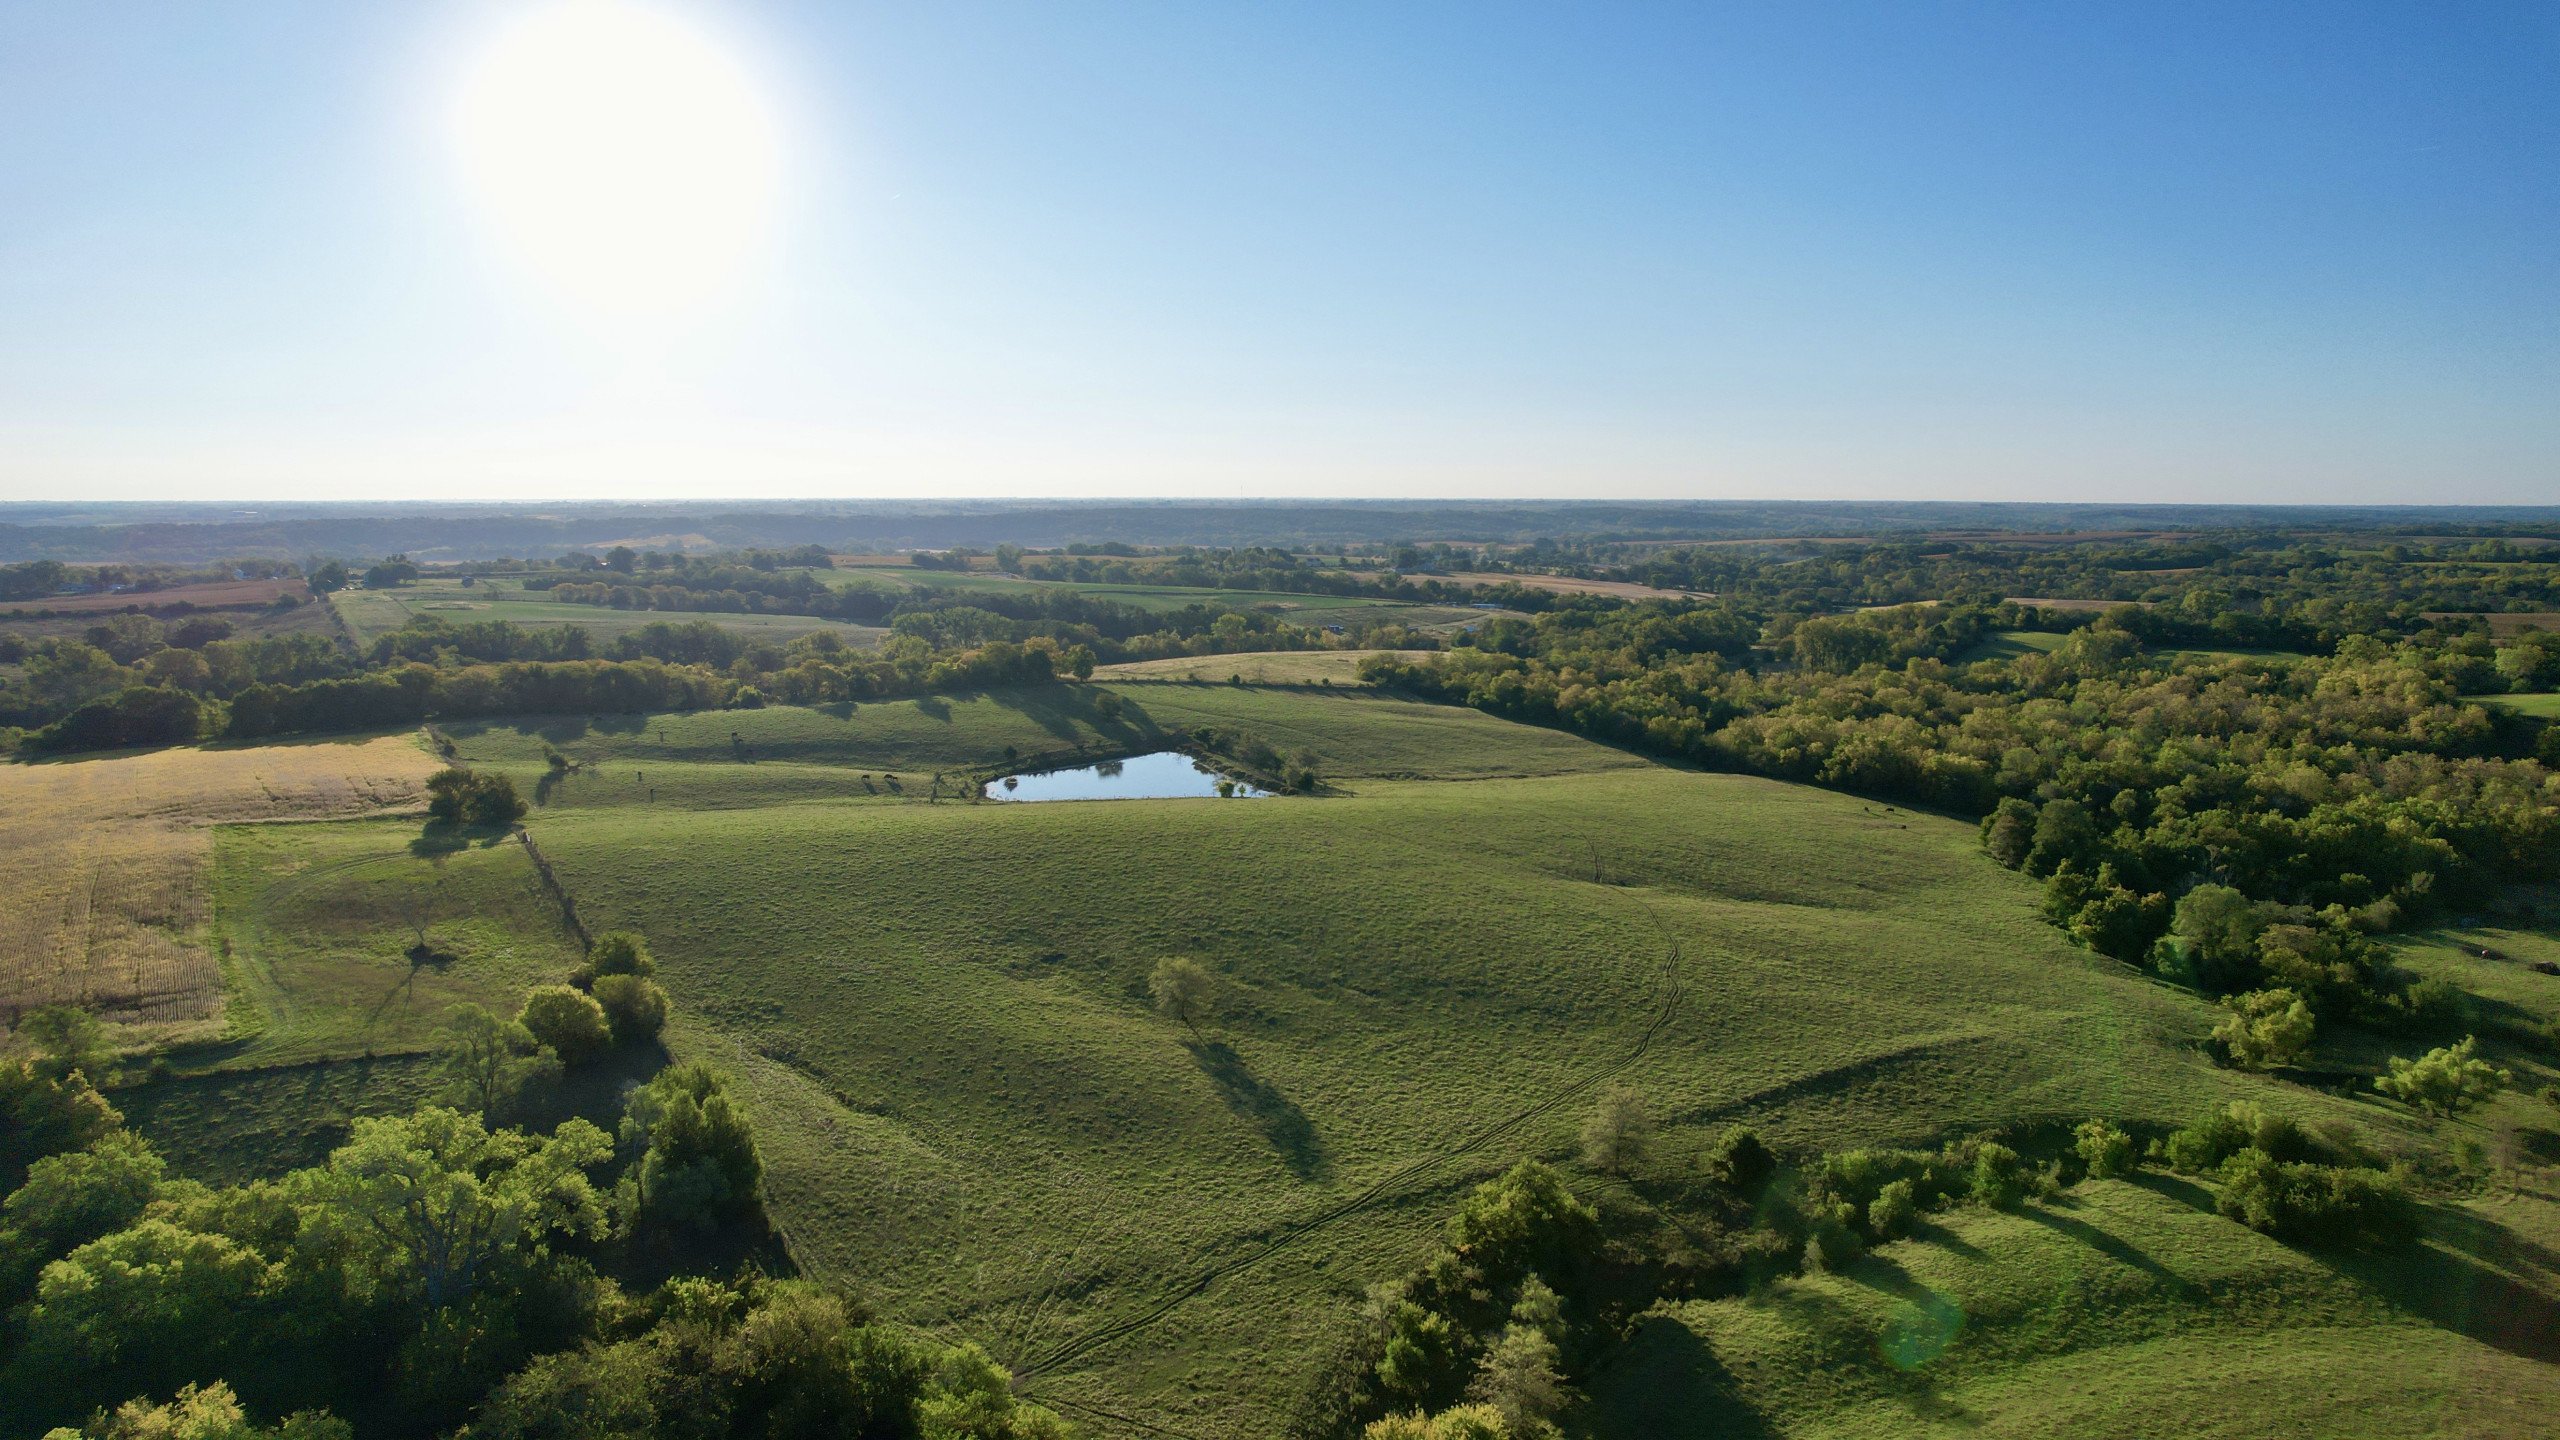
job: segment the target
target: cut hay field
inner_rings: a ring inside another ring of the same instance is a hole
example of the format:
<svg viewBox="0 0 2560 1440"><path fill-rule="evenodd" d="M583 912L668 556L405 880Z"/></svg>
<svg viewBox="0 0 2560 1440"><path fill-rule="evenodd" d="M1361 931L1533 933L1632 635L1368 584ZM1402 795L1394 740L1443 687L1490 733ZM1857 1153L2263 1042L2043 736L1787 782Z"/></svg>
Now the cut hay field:
<svg viewBox="0 0 2560 1440"><path fill-rule="evenodd" d="M884 629L807 616L625 610L548 600L541 591L525 591L517 581L498 577L466 587L448 580L424 580L388 590L341 590L327 598L362 645L425 615L454 625L499 619L527 627L586 626L597 640L608 640L655 622L707 621L748 638L782 641L820 630L833 631L849 645L872 646L885 633Z"/></svg>
<svg viewBox="0 0 2560 1440"><path fill-rule="evenodd" d="M47 1003L80 1003L116 1020L201 1029L221 1011L222 972L206 937L213 826L238 822L357 815L421 805L424 780L437 766L413 735L369 740L210 747L0 766L0 910L0 1007L10 1016Z"/></svg>
<svg viewBox="0 0 2560 1440"><path fill-rule="evenodd" d="M22 611L47 611L59 613L109 613L137 607L147 610L184 604L201 609L251 608L269 605L285 594L304 601L311 598L307 586L299 578L225 581L148 590L52 596L0 602L0 619Z"/></svg>
<svg viewBox="0 0 2560 1440"><path fill-rule="evenodd" d="M1682 1173L1722 1127L1747 1120L1792 1154L2106 1115L2161 1126L2235 1095L2399 1149L2422 1133L2401 1109L2215 1068L2200 1050L2213 1007L2071 946L2036 914L2037 885L1981 858L1972 826L1799 786L1673 768L1563 734L1363 689L1135 680L846 707L488 722L447 727L467 764L509 773L539 802L526 823L589 927L644 930L676 1007L667 1046L726 1068L752 1101L776 1219L799 1263L896 1320L981 1343L1096 1436L1273 1436L1372 1285L1414 1264L1466 1187L1528 1156L1567 1161L1598 1086L1634 1085L1660 1122L1660 1164ZM2165 1414L2213 1419L2256 1386L2346 1386L2343 1416L2412 1425L2475 1384L2535 1399L2548 1373L2411 1314L2411 1281L2342 1273L2192 1208L2200 1189L2096 1186L2020 1217L1967 1213L1850 1273L1664 1309L1571 1422L1575 1436L1892 1434L1973 1418L1990 1433L2138 1434ZM133 1096L139 1124L240 1171L322 1143L297 1104L337 1115L414 1100L427 1077L403 1061L453 999L493 1003L566 967L575 950L516 844L435 852L405 820L226 829L213 891L243 1016L220 1064L268 1068L184 1077ZM1022 804L925 803L935 773L1140 751L1208 725L1313 753L1323 798ZM1962 1305L1972 1327L1919 1382L1873 1359L1902 1302L1927 1291ZM1218 975L1223 998L1198 1038L1151 1008L1145 977L1164 956L1191 956ZM2528 1196L2495 1213L2501 1254L2550 1254L2551 1204ZM2168 1411L2139 1402L2194 1370ZM2122 1301L2121 1335L2084 1323ZM1779 1378L1817 1364L1800 1396ZM443 963L409 963L418 935Z"/></svg>
<svg viewBox="0 0 2560 1440"><path fill-rule="evenodd" d="M1238 678L1253 685L1357 685L1360 663L1375 655L1389 655L1408 660L1423 658L1429 651L1342 650L1330 651L1266 652L1194 657L1176 657L1103 666L1094 673L1096 682L1124 683L1149 681L1219 683Z"/></svg>

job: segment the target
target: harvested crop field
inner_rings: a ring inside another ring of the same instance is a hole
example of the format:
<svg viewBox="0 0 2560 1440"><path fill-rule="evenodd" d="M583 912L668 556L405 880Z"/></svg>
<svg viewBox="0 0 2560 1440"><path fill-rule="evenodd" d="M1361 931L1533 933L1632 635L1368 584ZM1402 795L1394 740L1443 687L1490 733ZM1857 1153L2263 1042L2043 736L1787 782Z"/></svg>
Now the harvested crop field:
<svg viewBox="0 0 2560 1440"><path fill-rule="evenodd" d="M300 579L267 579L223 582L152 590L52 596L0 604L0 614L27 612L114 612L136 607L148 610L185 603L198 608L256 607L273 603L279 595L289 594L302 601L310 598L306 585Z"/></svg>
<svg viewBox="0 0 2560 1440"><path fill-rule="evenodd" d="M1597 594L1629 599L1685 599L1714 598L1707 592L1660 588L1631 582L1598 580L1564 576L1483 572L1454 572L1442 578L1471 586L1495 586L1514 583L1528 588L1568 594Z"/></svg>
<svg viewBox="0 0 2560 1440"><path fill-rule="evenodd" d="M0 767L0 870L13 878L0 895L0 1017L53 1003L80 1003L114 1020L171 1025L212 1021L220 1013L221 967L203 943L212 846L209 826L229 822L355 816L418 804L437 763L409 736L367 740L210 749L180 748L105 758Z"/></svg>

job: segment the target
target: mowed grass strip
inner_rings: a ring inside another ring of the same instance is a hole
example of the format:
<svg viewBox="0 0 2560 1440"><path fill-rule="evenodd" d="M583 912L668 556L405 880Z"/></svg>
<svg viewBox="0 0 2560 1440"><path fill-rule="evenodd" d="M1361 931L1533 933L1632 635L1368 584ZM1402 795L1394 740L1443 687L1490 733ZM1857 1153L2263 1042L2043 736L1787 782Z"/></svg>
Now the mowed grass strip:
<svg viewBox="0 0 2560 1440"><path fill-rule="evenodd" d="M200 1029L219 1012L223 977L205 938L213 824L355 815L422 805L424 779L438 767L412 734L370 739L174 749L0 767L0 915L0 1007L11 1013L57 1002L86 1005L109 1019Z"/></svg>

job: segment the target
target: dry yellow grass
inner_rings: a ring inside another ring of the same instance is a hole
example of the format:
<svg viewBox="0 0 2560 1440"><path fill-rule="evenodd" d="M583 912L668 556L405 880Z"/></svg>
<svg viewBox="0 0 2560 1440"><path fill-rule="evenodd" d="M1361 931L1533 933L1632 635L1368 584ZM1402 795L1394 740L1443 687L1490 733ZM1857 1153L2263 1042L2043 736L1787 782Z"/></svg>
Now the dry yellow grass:
<svg viewBox="0 0 2560 1440"><path fill-rule="evenodd" d="M410 736L363 741L210 749L183 748L98 759L0 766L0 963L0 1019L12 1020L29 1008L71 1002L121 1022L183 1026L217 1019L222 993L220 966L202 944L211 847L207 826L227 822L352 816L418 804L438 763Z"/></svg>

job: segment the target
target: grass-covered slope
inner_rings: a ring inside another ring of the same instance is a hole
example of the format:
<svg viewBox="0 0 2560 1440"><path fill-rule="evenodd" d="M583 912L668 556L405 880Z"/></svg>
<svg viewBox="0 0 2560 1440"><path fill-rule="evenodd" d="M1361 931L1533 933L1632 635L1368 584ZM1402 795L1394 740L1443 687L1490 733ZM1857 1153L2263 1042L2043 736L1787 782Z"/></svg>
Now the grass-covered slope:
<svg viewBox="0 0 2560 1440"><path fill-rule="evenodd" d="M1680 1148L1741 1117L1801 1146L1929 1137L1947 1129L2102 1113L2169 1121L2222 1092L2268 1087L2213 1071L2192 1049L2206 1009L2071 948L2033 915L2031 886L1978 858L1968 826L1766 781L1672 770L1560 735L1382 697L1156 685L1127 687L1130 724L1226 725L1309 750L1348 793L1317 800L998 806L832 803L703 808L589 802L575 779L531 823L591 923L646 929L683 1018L675 1043L743 1071L759 1101L781 1219L807 1262L870 1289L893 1315L979 1334L1043 1387L1223 1433L1260 1433L1286 1404L1360 1287L1401 1264L1457 1185L1527 1154L1564 1153L1592 1086L1614 1076L1644 1089ZM1086 738L1086 722L1001 697L934 706L693 718L714 743L688 742L682 723L569 737L562 747L630 745L598 771L685 763L736 774L787 763L958 765L1026 735ZM1228 984L1224 1014L1198 1043L1148 1006L1146 973L1165 954L1196 956ZM512 743L487 729L459 737L475 756ZM732 726L760 759L716 759Z"/></svg>
<svg viewBox="0 0 2560 1440"><path fill-rule="evenodd" d="M2512 1437L2544 1433L2560 1405L2560 1369L2532 1355L2529 1331L2509 1329L2506 1349L2430 1324L2429 1300L2392 1269L2317 1259L2213 1215L2197 1187L2155 1176L2143 1183L2091 1182L2012 1214L1967 1208L1834 1274L1784 1279L1746 1296L1659 1307L1593 1383L1582 1424L1598 1435L1836 1440L1913 1436L2262 1437ZM2423 1284L2461 1289L2469 1265L2441 1252Z"/></svg>
<svg viewBox="0 0 2560 1440"><path fill-rule="evenodd" d="M527 823L590 927L646 931L677 1007L670 1048L726 1067L753 1101L777 1220L803 1264L860 1290L888 1317L975 1338L1106 1436L1161 1425L1197 1437L1273 1434L1369 1284L1409 1267L1464 1186L1527 1155L1564 1157L1599 1085L1633 1084L1662 1121L1661 1163L1676 1169L1737 1119L1797 1152L2102 1115L2174 1123L2221 1097L2249 1094L2308 1123L2349 1118L2386 1142L2409 1129L2402 1111L2212 1068L2198 1048L2212 1009L2071 946L2035 914L2035 884L1980 857L1971 826L1798 786L1666 767L1562 734L1365 691L1151 682L1089 686L847 707L453 725L462 761L511 774L538 802ZM409 820L239 828L221 840L218 919L242 1012L268 1017L233 1062L415 1053L442 1003L505 998L566 968L575 952L519 845L438 852ZM1330 794L1249 802L923 803L934 772L1149 748L1206 725L1311 754ZM2457 1344L2341 1290L2304 1317L2299 1366L2257 1332L2225 1336L2185 1293L2159 1305L2110 1282L2083 1295L2096 1316L2123 1300L2166 1375L2199 1328L2229 1340L2232 1372L2413 1387L2439 1360L2411 1348L2396 1379L2331 1335L2398 1325L2430 1346ZM351 1111L426 1082L423 1069L381 1063L363 1087L242 1077L221 1090L176 1091L144 1120L153 1133L218 1131L231 1096L261 1135L299 1093ZM1944 1376L1982 1414L2009 1413L1994 1391L2080 1366L2098 1331L2056 1331L2049 1352L2021 1342ZM1793 1409L1735 1390L1765 1425L1885 1434L1905 1395L1842 1380ZM2166 1224L2183 1244L2288 1253L2212 1215L2145 1211L2151 1192L2098 1186L2079 1203L2135 1207L2092 1228ZM1149 1004L1147 974L1166 955L1192 956L1218 974L1224 997L1197 1038ZM2057 1285L2123 1259L2109 1242L2040 1220L1963 1216L1948 1223L2067 1238L2096 1256L2018 1262ZM1659 1432L1603 1387L1598 1435ZM1725 1354L1725 1320L1681 1311L1693 1353ZM416 968L404 957L421 919L449 963Z"/></svg>

